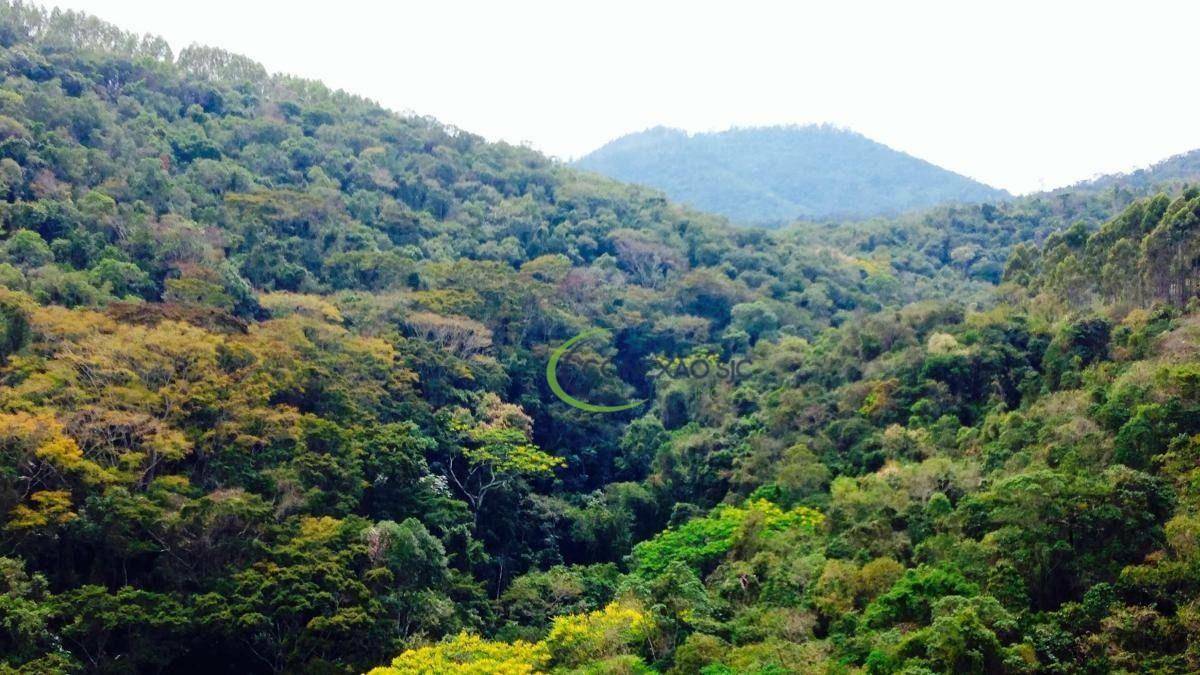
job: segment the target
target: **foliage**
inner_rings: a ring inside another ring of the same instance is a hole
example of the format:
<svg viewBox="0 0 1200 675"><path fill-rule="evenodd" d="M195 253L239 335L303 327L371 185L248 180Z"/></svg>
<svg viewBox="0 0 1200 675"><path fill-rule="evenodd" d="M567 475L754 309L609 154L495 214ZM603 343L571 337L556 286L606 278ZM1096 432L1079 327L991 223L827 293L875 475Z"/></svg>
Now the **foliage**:
<svg viewBox="0 0 1200 675"><path fill-rule="evenodd" d="M615 603L611 603L602 609L580 615L569 615L556 618L547 635L545 643L555 663L565 666L577 666L619 655L627 648L644 640L649 628L649 620L643 612L635 607Z"/></svg>
<svg viewBox="0 0 1200 675"><path fill-rule="evenodd" d="M768 539L778 533L797 530L811 532L819 529L824 520L820 513L805 507L798 507L786 512L776 505L764 500L754 500L741 507L720 507L705 517L692 520L677 528L669 529L636 546L633 553L635 573L649 578L661 573L673 562L678 561L697 568L704 568L725 555L747 532L748 527L754 527L752 537Z"/></svg>
<svg viewBox="0 0 1200 675"><path fill-rule="evenodd" d="M369 671L371 675L431 675L435 674L476 675L520 675L542 671L547 660L547 651L544 645L521 642L509 643L491 642L466 633L460 633L452 639L440 644L407 651L393 660L391 666L378 668Z"/></svg>
<svg viewBox="0 0 1200 675"><path fill-rule="evenodd" d="M736 229L642 189L579 173L543 157L266 70L237 55L128 34L82 14L0 5L0 670L22 672L360 672L392 661L399 672L1193 672L1200 669L1200 321L1196 313L1196 191L1177 184L1191 164L1172 162L1160 197L1149 174L996 204L956 205L869 222L801 224L779 231ZM543 376L550 353L573 335L596 327L612 336L576 347L559 365L562 388L595 404L643 399L636 411L591 415L558 401ZM681 364L715 377L674 376Z"/></svg>
<svg viewBox="0 0 1200 675"><path fill-rule="evenodd" d="M584 614L562 616L555 619L544 641L533 643L518 640L510 643L487 641L475 635L461 633L447 641L406 651L392 661L391 666L369 671L374 675L454 673L471 674L511 673L516 674L544 672L552 665L559 667L574 667L596 662L598 667L608 659L622 655L628 647L642 639L648 627L645 615L635 607L611 602L602 609Z"/></svg>

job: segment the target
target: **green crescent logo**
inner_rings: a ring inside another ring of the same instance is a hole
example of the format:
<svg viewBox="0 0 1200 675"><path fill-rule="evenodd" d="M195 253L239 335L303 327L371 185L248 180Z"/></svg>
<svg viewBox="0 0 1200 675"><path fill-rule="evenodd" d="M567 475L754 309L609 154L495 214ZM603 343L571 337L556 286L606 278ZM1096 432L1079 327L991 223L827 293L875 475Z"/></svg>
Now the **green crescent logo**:
<svg viewBox="0 0 1200 675"><path fill-rule="evenodd" d="M608 336L609 332L603 329L596 328L587 330L566 341L552 352L546 370L546 376L549 387L559 399L571 406L585 411L599 413L607 413L618 412L631 409L642 404L645 400L638 400L618 405L596 405L578 399L566 393L559 383L557 376L557 366L562 357L576 344L591 337Z"/></svg>

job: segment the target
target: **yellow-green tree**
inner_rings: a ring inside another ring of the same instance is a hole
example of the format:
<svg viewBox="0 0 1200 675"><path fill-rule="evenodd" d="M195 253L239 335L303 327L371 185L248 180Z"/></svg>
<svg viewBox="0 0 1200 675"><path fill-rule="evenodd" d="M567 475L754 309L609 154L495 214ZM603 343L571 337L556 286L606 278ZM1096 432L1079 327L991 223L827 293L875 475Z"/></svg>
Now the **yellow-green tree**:
<svg viewBox="0 0 1200 675"><path fill-rule="evenodd" d="M488 641L476 635L463 632L444 642L406 651L394 659L390 666L375 668L367 675L527 675L544 672L549 660L549 654L545 644L520 641L511 643Z"/></svg>

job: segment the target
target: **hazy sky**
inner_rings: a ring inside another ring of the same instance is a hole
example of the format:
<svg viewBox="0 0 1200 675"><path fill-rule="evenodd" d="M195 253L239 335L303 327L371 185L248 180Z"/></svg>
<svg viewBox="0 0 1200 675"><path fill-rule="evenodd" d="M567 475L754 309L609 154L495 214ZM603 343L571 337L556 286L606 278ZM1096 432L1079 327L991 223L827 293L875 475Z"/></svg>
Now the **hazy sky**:
<svg viewBox="0 0 1200 675"><path fill-rule="evenodd" d="M1200 92L1195 79L1200 59L1194 32L1200 23L1200 3L1129 2L1121 6L1090 2L803 3L787 2L546 1L307 2L115 0L66 0L49 4L88 11L127 29L161 35L177 50L195 41L254 57L270 70L302 75L376 100L391 109L427 114L489 138L524 143L564 159L578 156L622 134L659 124L700 131L743 125L832 122L948 168L1014 192L1056 187L1098 174L1131 169L1200 146Z"/></svg>

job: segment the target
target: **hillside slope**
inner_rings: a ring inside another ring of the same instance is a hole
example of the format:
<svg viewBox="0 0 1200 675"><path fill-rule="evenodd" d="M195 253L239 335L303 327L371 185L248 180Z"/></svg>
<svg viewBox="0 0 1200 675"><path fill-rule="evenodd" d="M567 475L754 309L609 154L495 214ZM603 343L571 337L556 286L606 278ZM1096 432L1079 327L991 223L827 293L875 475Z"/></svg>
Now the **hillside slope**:
<svg viewBox="0 0 1200 675"><path fill-rule="evenodd" d="M1200 196L1192 189L1137 201L1117 188L953 208L847 225L834 240L817 230L747 230L667 201L656 191L624 185L298 79L269 75L247 58L196 46L175 55L161 40L128 34L89 17L0 3L0 672L345 673L493 673L1195 672L1200 665L1197 458L1200 454L1200 336L1196 314ZM557 388L593 404L634 407L609 414L575 406L552 386L546 370L557 357Z"/></svg>
<svg viewBox="0 0 1200 675"><path fill-rule="evenodd" d="M1196 181L1200 174L1200 148L1170 157L1146 167L1128 172L1104 175L1069 186L1051 191L1052 194L1067 191L1092 191L1115 188L1124 190L1141 191L1173 183L1178 184Z"/></svg>
<svg viewBox="0 0 1200 675"><path fill-rule="evenodd" d="M656 128L618 138L576 161L575 166L621 180L661 189L671 198L708 212L721 214L741 223L775 224L799 218L816 219L837 216L866 216L905 211L947 202L974 202L1004 199L1008 194L875 142L859 134L828 126L740 128L718 133L688 134L677 129Z"/></svg>

